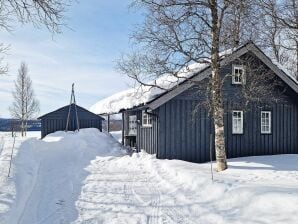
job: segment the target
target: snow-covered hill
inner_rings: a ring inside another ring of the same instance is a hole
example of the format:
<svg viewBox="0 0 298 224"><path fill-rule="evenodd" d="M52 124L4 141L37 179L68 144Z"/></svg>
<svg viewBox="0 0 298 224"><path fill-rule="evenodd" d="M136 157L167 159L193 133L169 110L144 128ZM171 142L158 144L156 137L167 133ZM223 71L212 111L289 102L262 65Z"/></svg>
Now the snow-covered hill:
<svg viewBox="0 0 298 224"><path fill-rule="evenodd" d="M5 142L0 158L0 224L22 224L91 223L104 223L111 224L126 223L130 224L139 223L191 223L218 224L225 223L229 224L268 223L298 223L298 155L283 155L241 158L229 160L229 169L220 173L215 173L213 182L211 181L210 164L196 164L174 160L158 160L153 156L142 152L131 156L127 155L116 140L109 134L101 133L94 129L86 129L76 133L57 132L48 136L44 139L30 138L25 139L17 138L16 151L13 161L13 172L11 178L7 178L9 155L11 144L11 138L6 135L2 137Z"/></svg>

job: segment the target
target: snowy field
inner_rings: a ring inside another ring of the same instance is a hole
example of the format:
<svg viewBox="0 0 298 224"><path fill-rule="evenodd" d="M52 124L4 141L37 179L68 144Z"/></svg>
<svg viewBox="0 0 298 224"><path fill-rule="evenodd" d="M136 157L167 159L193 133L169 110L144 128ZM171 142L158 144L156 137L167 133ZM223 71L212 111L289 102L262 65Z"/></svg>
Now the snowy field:
<svg viewBox="0 0 298 224"><path fill-rule="evenodd" d="M237 223L242 224L284 223L291 224L298 224L298 155L285 155L241 158L229 160L229 169L221 173L215 173L214 182L211 181L210 170L210 164L196 164L179 161L157 160L152 156L145 153L134 154L130 156L125 153L118 142L110 135L99 132L95 129L86 129L76 133L59 132L52 134L41 140L35 137L17 138L11 177L7 177L12 141L9 133L0 133L0 224L54 224L58 223L123 224L162 223L231 224Z"/></svg>

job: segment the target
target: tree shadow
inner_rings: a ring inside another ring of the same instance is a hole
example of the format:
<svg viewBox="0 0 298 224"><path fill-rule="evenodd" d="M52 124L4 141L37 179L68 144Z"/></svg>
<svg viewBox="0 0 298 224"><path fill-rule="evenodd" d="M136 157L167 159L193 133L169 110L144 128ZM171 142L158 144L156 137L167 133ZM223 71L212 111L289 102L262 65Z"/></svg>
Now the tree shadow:
<svg viewBox="0 0 298 224"><path fill-rule="evenodd" d="M262 170L283 171L298 171L298 155L292 154L282 154L280 155L260 156L246 157L238 158L229 160L228 164L229 168L245 170Z"/></svg>

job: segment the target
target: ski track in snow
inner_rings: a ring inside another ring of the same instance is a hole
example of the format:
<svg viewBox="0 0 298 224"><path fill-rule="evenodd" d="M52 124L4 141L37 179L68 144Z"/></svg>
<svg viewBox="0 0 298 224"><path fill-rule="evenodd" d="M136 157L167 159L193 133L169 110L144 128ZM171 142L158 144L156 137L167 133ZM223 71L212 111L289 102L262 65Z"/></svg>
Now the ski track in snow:
<svg viewBox="0 0 298 224"><path fill-rule="evenodd" d="M188 206L193 204L193 199L192 195L187 196L183 195L179 195L175 186L166 181L161 177L152 172L140 162L128 156L124 156L127 158L121 158L106 160L97 159L89 168L90 172L97 170L96 173L87 179L83 188L82 193L77 203L80 218L75 223L127 223L131 224L136 223L157 224L161 223L168 224L178 224L197 223L196 218L193 214L193 220L190 217ZM122 193L117 190L123 186ZM194 213L198 212L196 208L192 208ZM122 165L123 160L128 162ZM110 183L107 188L106 183ZM85 201L87 197L90 201ZM180 197L183 201L178 201ZM109 209L110 205L113 209ZM98 219L99 215L102 219ZM102 197L96 198L100 195Z"/></svg>
<svg viewBox="0 0 298 224"><path fill-rule="evenodd" d="M247 170L246 179L241 179L241 173L226 177L222 174L215 174L215 180L213 185L209 178L208 165L192 164L179 161L166 161L174 167L162 166L166 163L161 160L156 160L147 155L142 158L137 153L130 156L105 159L97 157L87 169L93 174L86 179L79 199L76 204L79 211L79 217L75 223L86 223L95 224L99 223L110 224L120 224L124 223L131 224L193 224L260 223L295 223L298 219L294 210L298 205L298 190L297 171L276 171L268 169L271 174L267 175L262 171L251 171L255 174L249 174L250 170ZM280 210L279 206L289 199L288 209L283 209L283 214L276 214L275 210ZM186 168L182 174L176 173L180 168L175 169L175 164L189 166L190 170ZM271 182L271 179L282 178L276 182ZM202 169L191 170L199 165ZM282 184L284 178L290 181ZM187 169L190 176L185 176ZM231 169L229 172L233 173L235 170Z"/></svg>

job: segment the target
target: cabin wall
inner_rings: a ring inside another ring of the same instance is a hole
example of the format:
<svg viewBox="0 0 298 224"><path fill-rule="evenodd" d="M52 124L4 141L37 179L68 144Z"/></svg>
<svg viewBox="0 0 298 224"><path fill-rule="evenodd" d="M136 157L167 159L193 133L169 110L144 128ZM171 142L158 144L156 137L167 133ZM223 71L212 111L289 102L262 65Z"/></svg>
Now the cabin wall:
<svg viewBox="0 0 298 224"><path fill-rule="evenodd" d="M63 131L66 129L66 125L69 107L68 106L53 112L46 115L41 118L41 136L42 138L46 136L48 134L58 131ZM79 127L80 129L85 128L96 128L102 131L102 118L94 114L94 115L87 111L78 107L77 110L79 121ZM77 129L77 123L74 109L72 108L70 112L70 116L68 130L72 131Z"/></svg>
<svg viewBox="0 0 298 224"><path fill-rule="evenodd" d="M209 140L212 129L211 121L209 117L206 109L198 108L196 114L193 113L198 101L182 99L177 98L170 101L160 107L159 112L159 141L157 157L163 159L178 159L193 162L204 162L210 160Z"/></svg>
<svg viewBox="0 0 298 224"><path fill-rule="evenodd" d="M124 123L123 121L124 129L124 145L129 146L134 146L131 140L133 137L128 135L129 129L128 123L129 117L129 116L134 115L138 116L137 117L138 122L137 127L137 134L135 138L136 143L135 148L136 146L137 151L144 150L148 153L152 154L156 154L157 152L158 140L158 118L153 116L152 121L152 127L143 127L142 124L142 110L135 110L133 111L128 111L124 112ZM152 112L156 114L157 111Z"/></svg>
<svg viewBox="0 0 298 224"><path fill-rule="evenodd" d="M272 104L271 106L258 104L250 104L244 112L244 123L243 134L232 134L232 110L240 109L237 104L225 102L225 109L226 112L224 117L225 127L225 144L228 158L248 156L267 155L290 153L298 153L298 109L297 104ZM157 157L163 159L178 159L193 162L203 162L210 161L210 134L214 134L213 125L206 109L202 107L196 108L198 101L182 99L176 98L161 106L159 110L159 140ZM261 114L262 108L266 108L266 110L270 110L272 114L272 121L271 134L261 134ZM215 154L214 149L214 145L212 145L213 160Z"/></svg>
<svg viewBox="0 0 298 224"><path fill-rule="evenodd" d="M147 153L152 154L156 154L158 149L157 147L158 145L158 120L157 116L152 116L152 127L143 127L141 123L138 125L137 138L137 142L138 150L145 150ZM137 114L137 117L140 122L142 122L142 112L140 109ZM158 112L157 111L153 111L154 114Z"/></svg>
<svg viewBox="0 0 298 224"><path fill-rule="evenodd" d="M275 103L269 106L260 104L251 104L244 112L244 134L232 134L232 116L231 111L238 106L231 103L226 103L225 107L228 112L225 116L225 126L227 130L225 134L226 140L226 145L227 153L229 158L244 156L271 155L276 154L287 154L298 153L298 109L297 104L286 104L288 103L279 104ZM271 134L261 134L261 110L266 110L271 111Z"/></svg>
<svg viewBox="0 0 298 224"><path fill-rule="evenodd" d="M225 112L224 118L225 126L225 142L228 158L247 156L266 155L289 153L298 153L298 94L295 93L283 83L285 90L282 95L278 89L272 92L272 98L263 100L260 102L251 102L246 105L246 100L243 96L242 89L242 85L236 85L232 84L231 77L227 76L223 85L224 106ZM179 159L194 162L203 162L210 161L210 141L210 134L214 135L213 124L204 105L206 101L206 86L208 79L202 81L200 86L196 86L185 91L159 107L158 152L157 157L164 159ZM232 110L240 110L244 111L244 123L243 134L232 134ZM261 110L269 110L272 114L272 120L271 134L261 134ZM220 71L222 78L232 73L232 64L239 64L235 62L222 67ZM214 145L212 145L212 153L214 158ZM248 79L251 74L246 74ZM255 63L259 63L257 58Z"/></svg>

